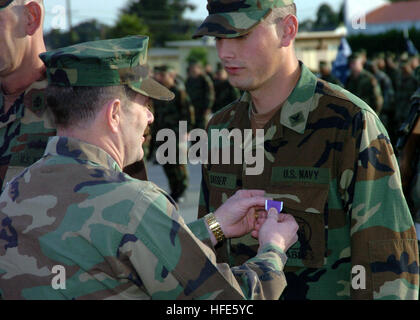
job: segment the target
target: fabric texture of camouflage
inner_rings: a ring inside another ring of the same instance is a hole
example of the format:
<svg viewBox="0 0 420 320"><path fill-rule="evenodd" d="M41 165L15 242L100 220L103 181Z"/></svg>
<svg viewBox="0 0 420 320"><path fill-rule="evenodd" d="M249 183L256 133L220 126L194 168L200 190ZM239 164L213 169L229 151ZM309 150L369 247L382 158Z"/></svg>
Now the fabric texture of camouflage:
<svg viewBox="0 0 420 320"><path fill-rule="evenodd" d="M12 2L14 1L12 0L0 0L0 10L1 10L5 8Z"/></svg>
<svg viewBox="0 0 420 320"><path fill-rule="evenodd" d="M350 75L345 88L353 94L360 98L374 110L379 115L382 110L383 104L383 98L382 94L381 89L374 75L369 72L365 70L363 70L358 76Z"/></svg>
<svg viewBox="0 0 420 320"><path fill-rule="evenodd" d="M230 84L228 80L215 79L214 84L215 96L215 100L212 108L212 112L214 113L218 111L227 105L231 103L239 98L239 90L234 87Z"/></svg>
<svg viewBox="0 0 420 320"><path fill-rule="evenodd" d="M225 264L217 264L207 229L203 220L197 220L187 226L167 194L152 183L133 179L123 173L115 161L102 149L75 139L63 137L52 137L47 146L44 157L26 170L9 184L0 198L0 293L4 299L226 299L275 299L279 297L286 284L282 270L287 257L277 246L269 244L263 247L259 255L240 266L231 269ZM52 286L54 266L63 266L66 277L66 289L56 290Z"/></svg>
<svg viewBox="0 0 420 320"><path fill-rule="evenodd" d="M147 62L148 37L144 36L132 36L123 38L86 42L64 48L53 50L39 55L47 67L47 75L50 84L60 86L105 86L126 85L135 91L151 98L162 100L172 100L174 96L168 89L161 85L150 77Z"/></svg>
<svg viewBox="0 0 420 320"><path fill-rule="evenodd" d="M266 17L271 13L272 9L284 7L293 4L294 0L208 0L207 8L209 15L199 27L193 36L194 39L205 35L223 38L234 38L248 33Z"/></svg>
<svg viewBox="0 0 420 320"><path fill-rule="evenodd" d="M333 84L338 85L342 87L344 87L340 80L330 73L331 74L325 75L321 75L320 78L325 81Z"/></svg>
<svg viewBox="0 0 420 320"><path fill-rule="evenodd" d="M47 85L45 78L35 82L18 97L7 112L5 112L5 95L0 92L0 160L0 185L3 191L5 183L42 157L49 138L57 133L53 124L52 117L46 106L44 93Z"/></svg>
<svg viewBox="0 0 420 320"><path fill-rule="evenodd" d="M209 123L209 160L218 147L220 155L231 152L231 164L213 164L203 165L199 212L199 217L218 207L238 189L265 189L267 196L284 202L284 212L292 214L299 225L298 242L286 252L289 258L285 268L287 286L281 298L286 300L303 299L417 299L419 287L419 259L415 228L402 191L399 168L386 131L375 112L363 101L342 88L318 79L301 63L302 73L299 82L282 107L264 127L264 144L244 143L243 148L255 151L262 148L265 156L263 173L257 176L245 175L245 164L233 164L233 144L212 145L210 129L251 129L252 100L247 92L239 100L215 114ZM255 255L257 247L255 242L250 236L227 241L217 249L218 261L224 261L234 265ZM361 265L366 272L366 289L355 290L352 286L352 267Z"/></svg>

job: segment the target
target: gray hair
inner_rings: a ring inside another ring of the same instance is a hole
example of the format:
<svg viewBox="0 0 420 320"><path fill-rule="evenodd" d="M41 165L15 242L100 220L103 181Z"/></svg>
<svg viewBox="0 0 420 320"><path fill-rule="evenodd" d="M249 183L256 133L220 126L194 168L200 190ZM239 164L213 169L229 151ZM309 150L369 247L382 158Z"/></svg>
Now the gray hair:
<svg viewBox="0 0 420 320"><path fill-rule="evenodd" d="M63 128L68 128L72 126L84 126L94 120L97 114L105 104L115 99L119 99L123 108L128 108L129 102L135 100L136 92L124 86L90 87L63 87L49 85L46 91L46 97L47 105L53 114L56 126Z"/></svg>

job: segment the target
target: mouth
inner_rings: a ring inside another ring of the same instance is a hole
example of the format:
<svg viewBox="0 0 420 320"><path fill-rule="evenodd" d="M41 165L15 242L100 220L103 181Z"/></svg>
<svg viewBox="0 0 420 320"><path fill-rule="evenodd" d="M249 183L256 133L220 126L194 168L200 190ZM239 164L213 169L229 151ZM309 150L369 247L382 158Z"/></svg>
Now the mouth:
<svg viewBox="0 0 420 320"><path fill-rule="evenodd" d="M239 73L240 71L244 69L245 68L233 66L226 66L224 67L226 71L229 75L235 75Z"/></svg>

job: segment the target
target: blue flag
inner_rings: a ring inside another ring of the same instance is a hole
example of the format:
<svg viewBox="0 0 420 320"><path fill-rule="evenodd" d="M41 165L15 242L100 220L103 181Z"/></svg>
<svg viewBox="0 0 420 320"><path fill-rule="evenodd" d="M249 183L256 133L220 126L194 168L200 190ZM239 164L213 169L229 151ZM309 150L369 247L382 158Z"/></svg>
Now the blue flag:
<svg viewBox="0 0 420 320"><path fill-rule="evenodd" d="M410 56L418 55L419 53L417 49L414 45L412 41L410 39L406 39L406 41L407 51Z"/></svg>
<svg viewBox="0 0 420 320"><path fill-rule="evenodd" d="M352 50L346 39L346 38L343 37L340 44L336 58L332 65L332 74L336 77L344 84L346 84L350 71L348 65L348 57L352 54Z"/></svg>

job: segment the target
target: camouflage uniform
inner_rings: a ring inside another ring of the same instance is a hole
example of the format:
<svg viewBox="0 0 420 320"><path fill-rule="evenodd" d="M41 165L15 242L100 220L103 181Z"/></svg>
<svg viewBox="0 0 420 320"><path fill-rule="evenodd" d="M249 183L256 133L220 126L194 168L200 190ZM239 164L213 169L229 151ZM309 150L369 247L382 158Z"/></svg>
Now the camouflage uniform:
<svg viewBox="0 0 420 320"><path fill-rule="evenodd" d="M415 92L417 88L417 82L415 78L412 74L408 74L401 72L398 84L396 91L396 106L395 117L397 124L397 129L399 129L402 124L408 116L410 110L409 105L410 107L410 101L412 96Z"/></svg>
<svg viewBox="0 0 420 320"><path fill-rule="evenodd" d="M300 62L301 76L290 96L264 127L264 142L256 146L256 139L248 140L241 145L245 152L260 150L264 152L264 172L257 176L246 175L246 164L229 164L213 164L203 165L199 212L199 218L207 211L216 208L238 189L265 189L267 195L284 202L284 211L293 215L299 225L298 242L287 251L289 258L285 268L288 285L281 299L417 299L419 287L419 259L415 228L403 194L397 161L385 129L374 111L360 99L340 87L317 78ZM273 8L288 5L294 1L250 0L240 1L208 0L209 15L194 36L212 35L217 37L232 38L245 34L254 28ZM252 101L250 93L246 92L239 101L231 104L214 115L208 125L209 137L212 129L251 129ZM256 241L247 236L228 241L218 249L218 259L234 264L256 255ZM366 272L366 288L357 290L352 287L352 266L361 266ZM226 142L221 145L210 139L208 160L218 148L219 154L234 153L235 145Z"/></svg>
<svg viewBox="0 0 420 320"><path fill-rule="evenodd" d="M75 139L63 137L53 137L48 144L44 158L26 170L9 184L0 198L0 220L2 224L0 235L0 292L5 299L209 299L276 298L286 284L280 271L287 258L278 248L268 244L258 256L241 266L230 269L227 265L217 263L209 241L209 234L202 219L187 225L177 211L176 206L165 192L152 183L133 179L123 173L114 160L102 149ZM52 268L56 265L65 266L67 282L65 290L54 290L51 285L53 277Z"/></svg>
<svg viewBox="0 0 420 320"><path fill-rule="evenodd" d="M1 148L0 155L0 186L4 189L4 182L9 180L19 173L26 167L32 164L41 158L46 146L49 137L54 136L56 131L50 114L46 108L44 93L47 81L44 79L34 83L17 98L7 113L5 112L4 99L4 95L0 92L0 144Z"/></svg>
<svg viewBox="0 0 420 320"><path fill-rule="evenodd" d="M380 114L380 118L382 122L386 128L392 139L390 140L395 141L396 128L397 129L394 123L395 113L395 93L393 87L392 82L389 76L384 72L375 67L372 62L368 61L367 64L366 69L374 75L381 89L383 97L383 106Z"/></svg>
<svg viewBox="0 0 420 320"><path fill-rule="evenodd" d="M239 98L239 91L230 84L228 80L221 80L217 79L214 81L215 93L215 101L212 110L213 114L214 113L218 111L227 105L236 100Z"/></svg>
<svg viewBox="0 0 420 320"><path fill-rule="evenodd" d="M187 79L185 85L188 95L194 108L195 126L197 128L204 129L207 124L207 117L210 113L212 107L214 103L214 86L212 80L208 76L203 74L195 78L189 77Z"/></svg>
<svg viewBox="0 0 420 320"><path fill-rule="evenodd" d="M44 92L47 82L44 78L37 81L31 85L13 102L6 114L5 107L5 96L1 89L1 82L0 85L0 188L3 190L5 183L18 174L25 168L41 158L49 137L55 135L56 131L52 123L51 117L46 108L46 102L44 96ZM14 0L2 0L0 3L0 10L5 9Z"/></svg>
<svg viewBox="0 0 420 320"><path fill-rule="evenodd" d="M354 75L350 75L346 85L346 89L361 99L367 104L375 111L380 114L382 107L383 103L383 99L381 89L375 77L369 71L363 70L356 78Z"/></svg>
<svg viewBox="0 0 420 320"><path fill-rule="evenodd" d="M331 74L327 75L321 75L320 78L321 79L330 83L343 87L343 85L340 80Z"/></svg>
<svg viewBox="0 0 420 320"><path fill-rule="evenodd" d="M268 195L284 202L284 212L292 214L300 225L299 240L287 253L289 258L285 270L288 285L283 294L282 299L418 299L418 260L416 235L412 219L402 192L397 162L385 130L374 111L358 98L341 88L317 79L303 64L301 79L283 107L264 127L265 133L264 149L265 155L263 175L255 176L246 176L243 165L204 165L202 171L203 176L198 217L219 206L238 189L265 189ZM251 129L250 116L252 104L247 92L238 103L233 103L215 115L210 121L208 129L224 129ZM234 265L255 255L258 243L249 237L238 239L233 239L218 250L218 258ZM364 266L367 273L366 290L351 290L351 268L356 265ZM209 140L209 159L214 148Z"/></svg>
<svg viewBox="0 0 420 320"><path fill-rule="evenodd" d="M194 299L277 299L286 285L282 270L287 258L280 248L271 244L264 246L258 255L239 267L230 268L224 264L217 264L205 222L201 220L186 225L169 196L151 182L136 180L123 173L115 160L101 148L70 137L52 137L49 141L43 157L8 183L0 198L0 297L7 299ZM140 72L146 63L147 37L136 37L90 42L43 54L50 84L91 86L92 82L99 86L123 85L156 99L170 99L174 95L148 77L148 72ZM55 266L65 269L65 288L53 289ZM101 77L93 77L98 67L101 71Z"/></svg>

